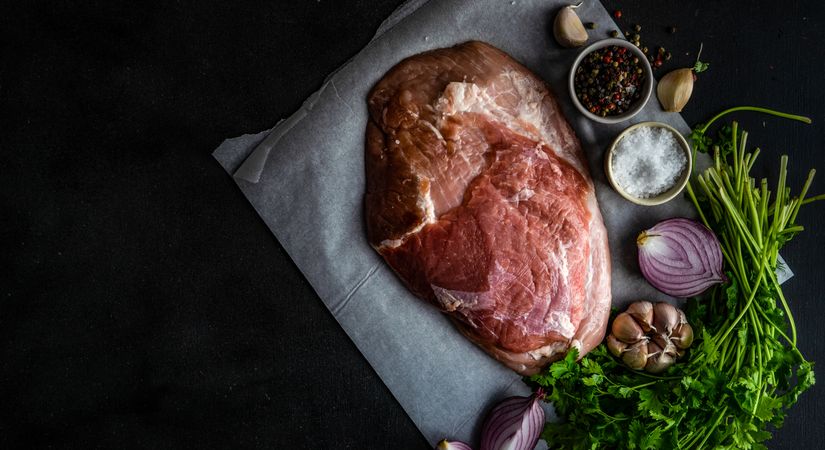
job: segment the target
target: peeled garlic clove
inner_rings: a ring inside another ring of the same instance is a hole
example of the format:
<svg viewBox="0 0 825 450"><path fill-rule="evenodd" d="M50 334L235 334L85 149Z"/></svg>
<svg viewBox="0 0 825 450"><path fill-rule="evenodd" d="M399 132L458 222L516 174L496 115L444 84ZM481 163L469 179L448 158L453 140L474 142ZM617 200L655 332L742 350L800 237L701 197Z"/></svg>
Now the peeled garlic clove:
<svg viewBox="0 0 825 450"><path fill-rule="evenodd" d="M645 342L641 342L629 348L628 348L622 356L622 360L629 368L636 370L640 370L644 368L647 363L648 357L648 344Z"/></svg>
<svg viewBox="0 0 825 450"><path fill-rule="evenodd" d="M681 112L683 108L687 103L692 93L694 81L693 78L693 70L688 68L673 70L660 79L657 88L657 96L664 110L670 112Z"/></svg>
<svg viewBox="0 0 825 450"><path fill-rule="evenodd" d="M669 337L673 331L680 322L678 310L673 306L665 302L658 302L654 307L654 325L659 333L664 334Z"/></svg>
<svg viewBox="0 0 825 450"><path fill-rule="evenodd" d="M553 29L555 39L561 46L569 48L579 47L585 44L588 38L588 35L581 20L575 12L574 8L578 7L581 3L577 5L569 5L562 8L556 16Z"/></svg>
<svg viewBox="0 0 825 450"><path fill-rule="evenodd" d="M614 319L612 326L612 334L618 339L626 343L631 344L636 343L644 337L644 333L642 329L630 315L623 312Z"/></svg>
<svg viewBox="0 0 825 450"><path fill-rule="evenodd" d="M683 323L678 326L671 336L671 339L676 346L681 349L686 349L690 347L694 339L694 335L692 327L687 323Z"/></svg>
<svg viewBox="0 0 825 450"><path fill-rule="evenodd" d="M653 326L653 303L646 301L638 301L633 303L627 308L626 312L637 321L644 332L650 332Z"/></svg>
<svg viewBox="0 0 825 450"><path fill-rule="evenodd" d="M459 441L449 441L444 439L438 443L435 450L472 450L471 446L463 442Z"/></svg>
<svg viewBox="0 0 825 450"><path fill-rule="evenodd" d="M614 356L619 357L624 353L628 346L623 342L619 340L612 334L610 334L607 339L607 346L609 350Z"/></svg>

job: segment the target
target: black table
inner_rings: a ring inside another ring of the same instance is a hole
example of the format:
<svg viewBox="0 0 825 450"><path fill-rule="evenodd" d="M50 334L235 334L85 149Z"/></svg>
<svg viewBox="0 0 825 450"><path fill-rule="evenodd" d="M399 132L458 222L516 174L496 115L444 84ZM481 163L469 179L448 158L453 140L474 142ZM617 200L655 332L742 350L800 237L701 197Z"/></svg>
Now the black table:
<svg viewBox="0 0 825 450"><path fill-rule="evenodd" d="M0 191L3 282L0 291L0 447L115 448L347 448L426 449L428 444L342 330L230 179L209 154L224 138L263 130L294 111L327 75L367 43L377 26L401 1L307 0L274 2L182 1L160 5L126 2L34 2L0 10ZM821 46L825 32L825 9L821 2L717 2L645 0L622 6L624 28L641 23L643 40L667 45L675 55L664 69L690 64L700 41L711 70L701 77L684 116L691 125L726 107L741 104L764 105L813 117L813 127L752 115L737 116L764 151L754 173L774 177L780 152L791 154L790 182L798 187L811 166L825 170L825 68ZM782 251L797 276L784 287L797 319L801 351L812 361L825 361L824 333L825 204L808 207L797 220L808 228ZM769 445L773 448L821 448L824 444L825 390L819 385L804 395ZM816 193L825 191L825 174L813 184ZM679 31L669 36L664 27L674 24ZM617 1L607 1L608 11L620 7Z"/></svg>

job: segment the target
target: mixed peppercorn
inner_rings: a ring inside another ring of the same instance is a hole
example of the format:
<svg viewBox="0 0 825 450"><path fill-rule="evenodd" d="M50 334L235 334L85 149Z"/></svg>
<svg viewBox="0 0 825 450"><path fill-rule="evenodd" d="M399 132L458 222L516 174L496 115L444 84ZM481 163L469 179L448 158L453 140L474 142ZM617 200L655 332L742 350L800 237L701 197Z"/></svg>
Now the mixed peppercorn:
<svg viewBox="0 0 825 450"><path fill-rule="evenodd" d="M577 98L586 109L593 114L604 117L622 114L628 111L636 101L640 99L646 76L638 57L627 49L619 46L609 46L593 51L585 56L577 68L574 78L574 86Z"/></svg>

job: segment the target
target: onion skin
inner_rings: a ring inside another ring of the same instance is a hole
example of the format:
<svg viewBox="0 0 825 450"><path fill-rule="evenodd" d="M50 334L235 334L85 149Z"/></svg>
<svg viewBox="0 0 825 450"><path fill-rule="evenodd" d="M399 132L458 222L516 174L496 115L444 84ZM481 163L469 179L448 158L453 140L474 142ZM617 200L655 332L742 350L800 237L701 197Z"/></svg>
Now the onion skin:
<svg viewBox="0 0 825 450"><path fill-rule="evenodd" d="M533 450L538 441L545 422L545 414L539 402L544 394L540 391L528 397L509 397L498 404L489 414L482 427L481 450Z"/></svg>
<svg viewBox="0 0 825 450"><path fill-rule="evenodd" d="M644 277L653 286L664 293L675 297L684 298L695 296L700 294L712 286L726 281L722 268L722 256L720 244L713 232L699 222L683 218L674 218L660 222L653 227L642 232L637 239L639 266Z"/></svg>
<svg viewBox="0 0 825 450"><path fill-rule="evenodd" d="M439 450L472 450L471 446L463 442L459 441L449 441L446 439L441 440L434 449Z"/></svg>

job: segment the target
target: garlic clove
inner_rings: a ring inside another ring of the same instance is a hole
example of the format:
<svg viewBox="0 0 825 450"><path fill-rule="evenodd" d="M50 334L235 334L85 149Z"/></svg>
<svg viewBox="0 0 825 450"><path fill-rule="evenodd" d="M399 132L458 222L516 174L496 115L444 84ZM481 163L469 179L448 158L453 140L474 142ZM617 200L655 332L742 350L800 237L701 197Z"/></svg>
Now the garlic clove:
<svg viewBox="0 0 825 450"><path fill-rule="evenodd" d="M694 339L694 335L692 327L687 323L683 323L678 326L671 336L671 339L676 346L681 349L686 349L690 347Z"/></svg>
<svg viewBox="0 0 825 450"><path fill-rule="evenodd" d="M562 8L557 14L554 23L553 30L555 39L561 46L569 48L579 47L583 45L587 42L588 36L587 32L582 22L573 9L579 5L569 5Z"/></svg>
<svg viewBox="0 0 825 450"><path fill-rule="evenodd" d="M693 78L693 70L688 68L671 71L660 79L657 88L657 97L664 110L670 112L681 112L683 108L687 103L692 93L694 81Z"/></svg>
<svg viewBox="0 0 825 450"><path fill-rule="evenodd" d="M663 352L668 355L675 359L678 357L678 348L670 341L668 341L666 346L664 347Z"/></svg>
<svg viewBox="0 0 825 450"><path fill-rule="evenodd" d="M637 301L628 306L626 312L636 320L645 333L650 332L653 326L653 303L646 301Z"/></svg>
<svg viewBox="0 0 825 450"><path fill-rule="evenodd" d="M629 368L636 370L640 370L644 368L647 363L648 357L648 346L647 342L643 341L627 349L622 356L622 360Z"/></svg>
<svg viewBox="0 0 825 450"><path fill-rule="evenodd" d="M645 366L645 371L649 372L654 374L663 372L675 362L675 358L666 352L662 352L651 356L648 360Z"/></svg>
<svg viewBox="0 0 825 450"><path fill-rule="evenodd" d="M670 344L670 339L665 335L661 333L657 333L652 336L652 339L656 344L659 348L664 349Z"/></svg>
<svg viewBox="0 0 825 450"><path fill-rule="evenodd" d="M612 326L612 334L618 339L628 344L636 343L644 337L644 333L642 329L630 315L625 312L623 312L614 319Z"/></svg>
<svg viewBox="0 0 825 450"><path fill-rule="evenodd" d="M661 346L660 346L655 342L652 342L648 343L648 353L651 357L658 354L662 353L663 349Z"/></svg>
<svg viewBox="0 0 825 450"><path fill-rule="evenodd" d="M678 311L675 307L665 302L660 302L654 305L654 325L659 333L661 333L668 337L670 336L672 332L680 322Z"/></svg>
<svg viewBox="0 0 825 450"><path fill-rule="evenodd" d="M619 357L624 353L628 346L627 344L619 340L611 333L607 338L607 346L609 350L614 356Z"/></svg>

